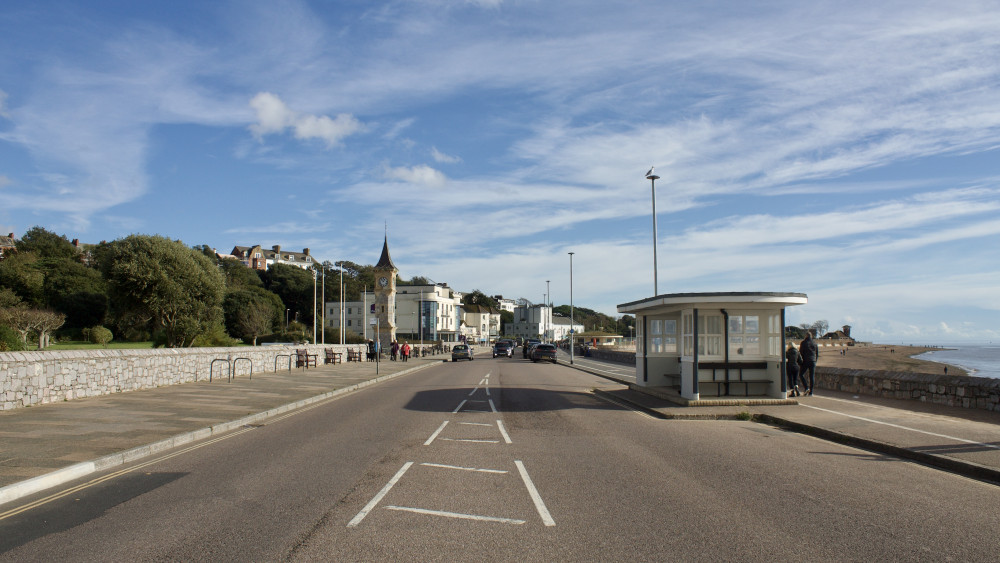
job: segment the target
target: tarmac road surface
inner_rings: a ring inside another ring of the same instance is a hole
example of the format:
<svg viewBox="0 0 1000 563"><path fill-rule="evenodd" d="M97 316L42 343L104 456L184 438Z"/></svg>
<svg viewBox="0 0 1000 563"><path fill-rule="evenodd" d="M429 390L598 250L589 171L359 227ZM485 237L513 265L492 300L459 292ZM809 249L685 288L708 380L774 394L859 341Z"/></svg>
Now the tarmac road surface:
<svg viewBox="0 0 1000 563"><path fill-rule="evenodd" d="M891 457L843 446L760 423L707 420L662 420L600 399L591 390L618 384L561 365L535 364L516 357L440 364L156 456L23 500L0 515L0 561L275 560L373 561L422 560L562 561L706 560L779 561L828 560L993 560L998 550L1000 488ZM28 504L61 492L69 493L38 505Z"/></svg>

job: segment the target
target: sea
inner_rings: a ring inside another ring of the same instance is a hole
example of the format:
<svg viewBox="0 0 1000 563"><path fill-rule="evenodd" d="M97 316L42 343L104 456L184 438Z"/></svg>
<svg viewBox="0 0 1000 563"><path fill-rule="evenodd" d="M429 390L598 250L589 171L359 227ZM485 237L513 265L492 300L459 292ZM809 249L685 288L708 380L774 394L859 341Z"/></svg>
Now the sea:
<svg viewBox="0 0 1000 563"><path fill-rule="evenodd" d="M913 357L918 359L938 362L958 366L967 370L971 376L993 378L1000 379L1000 345L991 344L987 345L956 345L948 346L943 349L930 351Z"/></svg>

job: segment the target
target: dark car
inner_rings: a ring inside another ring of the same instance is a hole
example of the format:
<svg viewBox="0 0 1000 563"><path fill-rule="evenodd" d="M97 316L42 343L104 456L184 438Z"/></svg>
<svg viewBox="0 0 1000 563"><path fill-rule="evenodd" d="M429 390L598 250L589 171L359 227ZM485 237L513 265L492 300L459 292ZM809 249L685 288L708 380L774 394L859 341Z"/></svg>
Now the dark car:
<svg viewBox="0 0 1000 563"><path fill-rule="evenodd" d="M509 358L512 357L512 347L507 343L502 341L495 344L493 348L493 358L500 356L504 356Z"/></svg>
<svg viewBox="0 0 1000 563"><path fill-rule="evenodd" d="M529 358L530 353L532 346L533 346L541 342L537 339L528 339L523 343L523 347L522 354L525 359Z"/></svg>
<svg viewBox="0 0 1000 563"><path fill-rule="evenodd" d="M555 363L557 360L557 350L556 346L552 344L541 343L533 346L531 353L531 361L536 362L543 360L549 360Z"/></svg>
<svg viewBox="0 0 1000 563"><path fill-rule="evenodd" d="M468 346L464 344L460 344L453 347L452 352L452 361L455 362L461 359L474 360L472 349Z"/></svg>

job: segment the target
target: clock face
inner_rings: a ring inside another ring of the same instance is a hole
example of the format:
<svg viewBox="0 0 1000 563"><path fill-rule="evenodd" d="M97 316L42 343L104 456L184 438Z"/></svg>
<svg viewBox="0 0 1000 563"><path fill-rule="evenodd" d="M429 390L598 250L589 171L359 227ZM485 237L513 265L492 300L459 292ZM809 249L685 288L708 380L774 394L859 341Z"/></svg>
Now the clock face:
<svg viewBox="0 0 1000 563"><path fill-rule="evenodd" d="M379 279L379 283L383 288L388 286L389 281L387 277L382 277Z"/></svg>

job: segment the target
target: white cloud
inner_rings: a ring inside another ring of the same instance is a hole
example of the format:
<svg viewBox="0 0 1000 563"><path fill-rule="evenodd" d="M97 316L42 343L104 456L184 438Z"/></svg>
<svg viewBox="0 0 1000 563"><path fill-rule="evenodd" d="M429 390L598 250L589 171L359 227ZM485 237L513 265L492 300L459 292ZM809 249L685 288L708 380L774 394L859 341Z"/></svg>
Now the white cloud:
<svg viewBox="0 0 1000 563"><path fill-rule="evenodd" d="M10 116L6 108L6 100L8 96L3 90L0 90L0 117L10 118Z"/></svg>
<svg viewBox="0 0 1000 563"><path fill-rule="evenodd" d="M301 115L293 111L276 95L268 92L260 92L250 101L250 105L256 112L257 122L251 125L250 129L258 139L266 135L283 133L287 129L292 129L296 138L305 140L318 138L326 141L329 147L338 144L342 139L363 129L361 122L349 114L339 114L333 120L327 116Z"/></svg>
<svg viewBox="0 0 1000 563"><path fill-rule="evenodd" d="M438 188L443 186L447 183L447 179L445 175L439 171L426 165L418 165L410 167L386 167L383 172L382 176L386 179L391 180L399 180L405 182L433 188Z"/></svg>
<svg viewBox="0 0 1000 563"><path fill-rule="evenodd" d="M463 160L459 157L450 155L440 152L436 147L432 147L432 156L436 162L441 163L457 163Z"/></svg>

